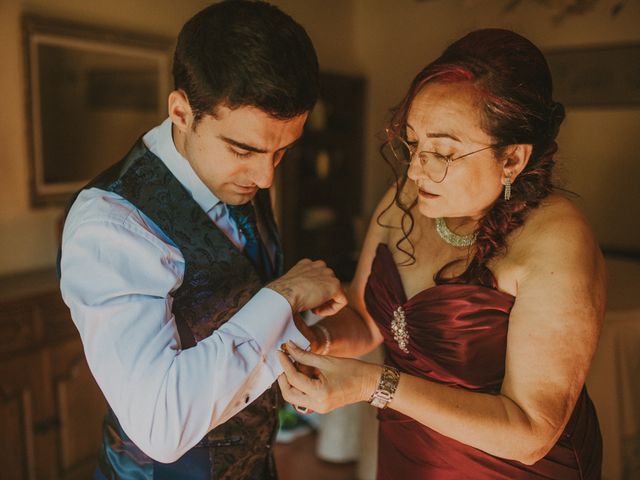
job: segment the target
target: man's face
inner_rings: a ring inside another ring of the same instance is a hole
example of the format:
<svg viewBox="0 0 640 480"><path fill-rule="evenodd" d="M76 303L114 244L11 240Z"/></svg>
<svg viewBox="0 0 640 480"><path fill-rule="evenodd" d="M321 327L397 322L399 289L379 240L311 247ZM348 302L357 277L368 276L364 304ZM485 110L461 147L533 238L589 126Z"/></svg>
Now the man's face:
<svg viewBox="0 0 640 480"><path fill-rule="evenodd" d="M207 187L222 201L229 204L244 204L251 200L259 188L269 188L273 182L275 169L280 162L287 149L301 136L308 113L286 120L275 119L256 107L246 106L233 109L223 106L218 107L216 116L204 115L194 127L193 116L189 107L186 116L178 115L172 107L170 96L170 112L173 122L173 135L176 148L189 162L195 172Z"/></svg>

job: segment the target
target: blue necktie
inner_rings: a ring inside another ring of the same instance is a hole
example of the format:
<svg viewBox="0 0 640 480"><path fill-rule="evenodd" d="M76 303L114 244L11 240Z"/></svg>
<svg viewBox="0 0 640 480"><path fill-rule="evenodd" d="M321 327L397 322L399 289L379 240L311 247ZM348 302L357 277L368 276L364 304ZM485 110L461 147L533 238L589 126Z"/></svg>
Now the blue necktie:
<svg viewBox="0 0 640 480"><path fill-rule="evenodd" d="M273 277L273 268L267 251L262 241L258 230L255 211L251 202L241 205L226 205L230 216L244 235L246 240L245 251L260 275L263 281L270 281Z"/></svg>

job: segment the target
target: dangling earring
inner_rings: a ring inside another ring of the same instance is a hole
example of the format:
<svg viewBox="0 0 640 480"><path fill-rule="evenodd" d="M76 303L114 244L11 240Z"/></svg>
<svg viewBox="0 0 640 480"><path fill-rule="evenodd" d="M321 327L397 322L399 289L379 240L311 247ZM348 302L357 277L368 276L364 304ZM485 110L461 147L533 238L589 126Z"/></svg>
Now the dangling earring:
<svg viewBox="0 0 640 480"><path fill-rule="evenodd" d="M507 175L505 179L504 186L504 199L505 201L509 201L511 197L511 184L510 175Z"/></svg>

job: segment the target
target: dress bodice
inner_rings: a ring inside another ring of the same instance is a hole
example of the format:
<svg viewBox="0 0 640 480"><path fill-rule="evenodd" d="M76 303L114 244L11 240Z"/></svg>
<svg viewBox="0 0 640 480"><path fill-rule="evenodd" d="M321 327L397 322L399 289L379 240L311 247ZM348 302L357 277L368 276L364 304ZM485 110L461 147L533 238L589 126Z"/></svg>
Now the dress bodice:
<svg viewBox="0 0 640 480"><path fill-rule="evenodd" d="M512 295L487 286L463 284L441 284L422 290L410 298L406 296L397 266L391 252L385 244L379 244L365 293L366 305L372 317L376 320L384 338L388 361L408 373L429 378L438 382L486 392L498 392L504 375L504 365L509 314L515 299ZM404 315L408 340L405 353L394 338L393 319Z"/></svg>

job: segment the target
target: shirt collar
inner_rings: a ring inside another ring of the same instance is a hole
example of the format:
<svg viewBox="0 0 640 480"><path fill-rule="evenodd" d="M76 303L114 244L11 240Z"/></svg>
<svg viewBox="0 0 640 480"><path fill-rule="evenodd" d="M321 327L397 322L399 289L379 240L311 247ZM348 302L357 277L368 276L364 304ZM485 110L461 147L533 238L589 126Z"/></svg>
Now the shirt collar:
<svg viewBox="0 0 640 480"><path fill-rule="evenodd" d="M202 181L197 175L189 163L177 150L174 143L172 135L172 122L170 118L166 118L162 123L145 134L143 138L143 141L149 150L163 161L165 165L199 205L207 213L221 201L218 198Z"/></svg>

